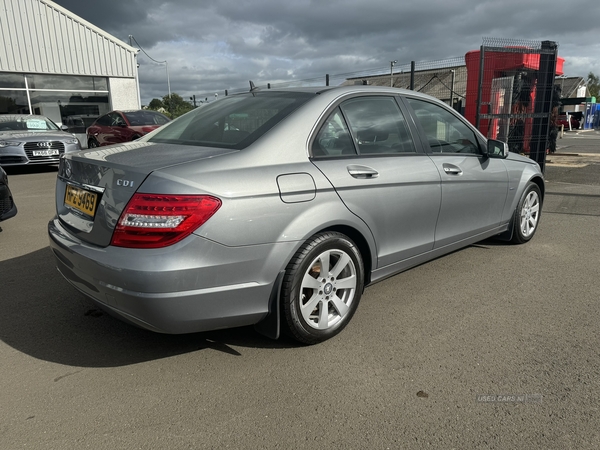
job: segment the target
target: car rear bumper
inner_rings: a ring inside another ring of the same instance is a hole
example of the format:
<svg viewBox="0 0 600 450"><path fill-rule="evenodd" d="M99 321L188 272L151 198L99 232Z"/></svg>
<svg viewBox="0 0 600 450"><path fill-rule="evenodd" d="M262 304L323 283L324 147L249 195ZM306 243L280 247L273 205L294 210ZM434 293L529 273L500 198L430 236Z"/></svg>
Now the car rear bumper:
<svg viewBox="0 0 600 450"><path fill-rule="evenodd" d="M227 247L194 235L173 246L162 249L127 249L115 247L99 247L86 244L71 235L56 217L48 225L51 249L55 257L58 270L69 283L96 302L101 308L123 320L153 331L172 334L188 333L256 324L269 313L269 297L278 273L286 263L286 259L294 250L294 243L260 245L244 247Z"/></svg>

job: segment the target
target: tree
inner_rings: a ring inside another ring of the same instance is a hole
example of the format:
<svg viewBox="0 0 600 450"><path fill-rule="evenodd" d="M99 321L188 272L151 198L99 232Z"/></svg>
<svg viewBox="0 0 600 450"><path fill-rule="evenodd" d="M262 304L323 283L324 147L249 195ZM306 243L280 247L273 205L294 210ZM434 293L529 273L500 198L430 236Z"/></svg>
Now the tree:
<svg viewBox="0 0 600 450"><path fill-rule="evenodd" d="M153 99L152 99L148 106L148 109L155 110L157 111L164 107L162 100L155 98Z"/></svg>
<svg viewBox="0 0 600 450"><path fill-rule="evenodd" d="M169 99L169 95L164 95L162 99L154 99L149 103L148 108L154 110L162 112L172 118L178 117L194 109L192 104L185 100L179 95L175 93L171 93L171 97Z"/></svg>
<svg viewBox="0 0 600 450"><path fill-rule="evenodd" d="M588 81L587 86L591 96L596 97L597 101L600 99L600 77L596 75L592 72L589 72L588 77Z"/></svg>

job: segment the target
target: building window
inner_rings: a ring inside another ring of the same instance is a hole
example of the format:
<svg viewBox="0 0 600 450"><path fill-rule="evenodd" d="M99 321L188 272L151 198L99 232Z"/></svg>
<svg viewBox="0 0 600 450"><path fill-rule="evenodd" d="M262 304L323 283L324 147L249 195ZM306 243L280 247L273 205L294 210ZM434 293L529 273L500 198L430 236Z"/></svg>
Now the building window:
<svg viewBox="0 0 600 450"><path fill-rule="evenodd" d="M28 114L30 113L26 90L18 90L0 89L0 114Z"/></svg>
<svg viewBox="0 0 600 450"><path fill-rule="evenodd" d="M48 75L31 74L27 75L27 84L29 89L60 90L78 90L101 91L107 91L108 87L107 78L101 77L80 76Z"/></svg>
<svg viewBox="0 0 600 450"><path fill-rule="evenodd" d="M28 74L0 73L0 114L18 113L25 114L38 114L46 116L57 124L84 123L90 123L110 110L108 87L108 79L103 77Z"/></svg>
<svg viewBox="0 0 600 450"><path fill-rule="evenodd" d="M9 73L0 73L0 88L25 88L25 81L23 75L19 74Z"/></svg>

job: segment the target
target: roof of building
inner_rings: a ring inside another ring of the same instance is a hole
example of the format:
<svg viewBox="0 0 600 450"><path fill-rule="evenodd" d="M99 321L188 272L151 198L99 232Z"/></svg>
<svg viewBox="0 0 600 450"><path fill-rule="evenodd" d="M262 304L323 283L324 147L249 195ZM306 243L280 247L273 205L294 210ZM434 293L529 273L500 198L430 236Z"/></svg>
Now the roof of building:
<svg viewBox="0 0 600 450"><path fill-rule="evenodd" d="M0 0L0 22L3 28L3 45L0 45L0 71L14 72L123 77L135 77L137 70L135 56L137 50L50 0Z"/></svg>

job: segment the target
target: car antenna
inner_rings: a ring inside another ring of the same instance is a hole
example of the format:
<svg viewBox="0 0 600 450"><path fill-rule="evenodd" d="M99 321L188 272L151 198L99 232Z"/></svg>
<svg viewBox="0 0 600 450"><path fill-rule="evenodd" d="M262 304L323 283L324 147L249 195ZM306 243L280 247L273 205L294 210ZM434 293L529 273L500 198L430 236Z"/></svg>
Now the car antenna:
<svg viewBox="0 0 600 450"><path fill-rule="evenodd" d="M252 80L249 81L250 87L250 92L253 93L256 91L260 90L260 88L256 87L253 82Z"/></svg>

